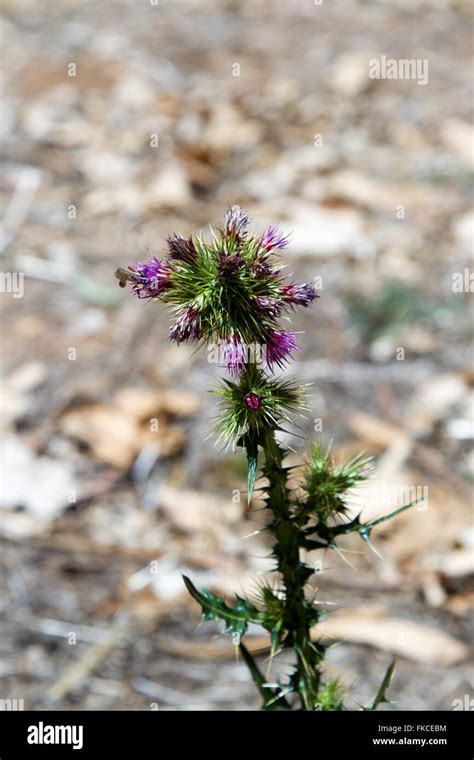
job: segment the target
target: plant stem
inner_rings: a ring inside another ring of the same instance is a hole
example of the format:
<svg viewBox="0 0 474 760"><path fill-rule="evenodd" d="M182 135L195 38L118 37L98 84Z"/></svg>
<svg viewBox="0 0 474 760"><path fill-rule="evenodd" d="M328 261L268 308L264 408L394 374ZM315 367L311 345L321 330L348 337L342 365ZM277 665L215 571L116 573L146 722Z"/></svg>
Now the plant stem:
<svg viewBox="0 0 474 760"><path fill-rule="evenodd" d="M316 612L305 596L305 585L313 570L300 560L300 530L292 514L287 481L287 470L283 465L284 451L277 443L273 431L265 437L263 444L265 459L264 473L270 482L266 488L267 498L267 507L272 511L272 519L269 527L276 539L273 553L277 561L277 567L282 577L285 603L283 628L287 632L282 646L294 648L296 656L296 668L293 678L294 691L298 693L303 711L315 709L319 687L320 674L319 665L324 650L311 642L310 631L311 625L315 623Z"/></svg>

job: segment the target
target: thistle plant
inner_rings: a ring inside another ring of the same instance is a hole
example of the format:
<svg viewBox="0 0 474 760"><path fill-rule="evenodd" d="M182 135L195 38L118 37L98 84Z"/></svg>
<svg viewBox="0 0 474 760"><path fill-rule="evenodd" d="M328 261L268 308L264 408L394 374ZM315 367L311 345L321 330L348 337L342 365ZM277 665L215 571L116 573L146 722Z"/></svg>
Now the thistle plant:
<svg viewBox="0 0 474 760"><path fill-rule="evenodd" d="M274 225L259 234L250 235L248 215L236 205L228 209L221 231L210 230L210 240L196 233L187 238L173 233L167 240L167 256L116 270L121 286L129 282L136 298L161 301L170 307L172 318L168 338L177 343L192 342L213 347L227 373L217 390L221 411L217 419L217 441L245 451L248 465L247 496L250 504L260 464L264 485L259 489L268 515L266 529L272 537L273 581L260 584L252 595L236 598L232 604L207 589L197 589L188 577L183 578L188 590L201 607L203 620L220 620L238 648L261 697L263 710L343 710L345 693L337 681L325 678L323 664L328 645L320 639L317 624L328 612L321 607L311 584L317 565L309 560L310 552L333 550L340 553L339 541L352 532L370 544L372 529L379 524L413 505L408 504L376 520L364 523L359 515L350 519L347 501L353 488L370 476L371 460L358 456L336 465L329 451L318 444L310 446L305 464L297 468L285 465L288 452L280 436L305 407L305 389L296 382L282 378L281 372L299 349L296 333L282 328L296 307L309 307L318 296L312 283L296 283L286 273L278 252L286 247L289 239ZM250 623L261 626L269 635L269 664L282 650L293 652L291 671L277 683L263 673L244 641ZM385 698L395 665L391 662L373 702L361 709L374 711Z"/></svg>

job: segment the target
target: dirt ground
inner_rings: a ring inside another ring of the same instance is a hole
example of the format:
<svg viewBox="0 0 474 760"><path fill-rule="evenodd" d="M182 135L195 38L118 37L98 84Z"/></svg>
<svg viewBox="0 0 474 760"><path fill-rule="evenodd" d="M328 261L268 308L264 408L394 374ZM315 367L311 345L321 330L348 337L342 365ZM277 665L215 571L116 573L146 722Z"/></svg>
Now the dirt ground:
<svg viewBox="0 0 474 760"><path fill-rule="evenodd" d="M258 702L244 665L217 623L198 624L198 609L182 587L181 572L221 593L237 593L271 571L267 535L259 531L264 519L256 498L250 511L234 495L245 487L243 458L215 448L211 432L217 399L210 393L222 371L207 361L205 352L167 343L168 316L154 303L141 304L116 285L114 269L163 250L167 234L219 225L228 204L243 204L259 229L272 222L293 233L285 257L298 280L318 280L322 299L293 320L304 348L291 371L311 385L310 413L299 424L304 435L333 442L335 457L363 449L377 459L374 479L352 504L366 516L387 513L407 492L420 488L426 501L379 530L374 540L380 556L356 542L347 541L347 555L327 555L321 568L318 598L333 606L325 634L336 643L328 655L328 672L339 677L350 693L347 706L355 710L374 695L393 651L398 657L389 710L452 710L471 698L474 670L469 660L472 631L474 533L470 521L473 470L472 265L472 9L466 0L254 0L75 1L1 0L0 229L2 332L0 546L0 699L21 698L28 710L232 710L256 708ZM418 75L411 78L370 78L370 60L418 60ZM305 457L305 441L289 434L295 463ZM256 650L266 645L257 629L251 632ZM273 667L284 673L285 658Z"/></svg>

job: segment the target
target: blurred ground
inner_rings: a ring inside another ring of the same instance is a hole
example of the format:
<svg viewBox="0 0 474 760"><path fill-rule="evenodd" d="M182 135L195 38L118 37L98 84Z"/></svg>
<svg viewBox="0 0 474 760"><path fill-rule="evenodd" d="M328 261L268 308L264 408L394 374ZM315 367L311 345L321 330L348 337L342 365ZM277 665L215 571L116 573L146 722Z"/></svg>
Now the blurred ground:
<svg viewBox="0 0 474 760"><path fill-rule="evenodd" d="M336 555L326 557L321 573L319 598L341 608L328 618L328 635L344 642L330 651L329 668L351 689L353 709L376 691L393 649L399 656L390 709L449 709L472 692L473 668L468 664L469 616L473 601L472 530L468 525L473 464L470 260L472 244L472 105L470 3L446 0L217 2L213 0L148 2L1 1L0 34L2 53L0 120L0 249L3 273L24 273L24 294L3 282L2 487L0 498L0 698L22 698L27 709L240 709L257 705L253 688L228 639L210 622L196 630L197 608L182 589L181 570L218 591L240 591L270 568L265 533L243 540L262 524L257 502L250 515L234 493L245 486L243 460L217 451L208 435L216 401L207 391L221 373L202 354L166 343L167 317L154 304L139 304L115 285L113 270L146 255L145 246L160 254L167 234L219 223L229 203L242 203L259 226L274 221L293 233L286 257L299 280L321 278L323 296L314 309L295 319L304 349L294 371L313 384L310 415L302 424L305 433L334 441L335 455L364 449L377 457L377 474L369 492L354 499L367 516L388 511L405 487L428 488L429 501L380 530L375 541L383 559L356 543L347 545L354 570ZM429 82L368 78L368 60L381 56L429 60ZM304 442L294 436L291 445L304 456ZM452 289L458 273L464 285Z"/></svg>

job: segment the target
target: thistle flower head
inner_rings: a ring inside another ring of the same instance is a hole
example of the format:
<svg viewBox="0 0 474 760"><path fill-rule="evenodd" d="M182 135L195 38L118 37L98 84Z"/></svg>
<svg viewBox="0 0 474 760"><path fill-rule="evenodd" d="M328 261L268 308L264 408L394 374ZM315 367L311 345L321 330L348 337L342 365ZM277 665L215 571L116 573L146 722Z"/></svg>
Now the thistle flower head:
<svg viewBox="0 0 474 760"><path fill-rule="evenodd" d="M225 220L224 236L228 239L234 239L240 242L246 235L246 230L249 222L248 213L239 207L240 206L235 205L229 208L225 216Z"/></svg>
<svg viewBox="0 0 474 760"><path fill-rule="evenodd" d="M234 254L228 254L223 252L220 257L219 266L219 273L222 278L229 278L237 275L244 264L244 260L238 253Z"/></svg>
<svg viewBox="0 0 474 760"><path fill-rule="evenodd" d="M136 262L132 268L134 272L132 278L133 286L133 291L138 298L158 298L164 294L171 286L171 282L170 278L171 272L171 266L167 260L159 260L154 255L149 262L145 263Z"/></svg>
<svg viewBox="0 0 474 760"><path fill-rule="evenodd" d="M271 319L277 318L281 313L284 307L283 301L276 298L265 296L256 296L254 300L254 305L257 312Z"/></svg>
<svg viewBox="0 0 474 760"><path fill-rule="evenodd" d="M253 391L250 392L245 395L244 401L248 408L256 411L260 409L264 397L258 394Z"/></svg>
<svg viewBox="0 0 474 760"><path fill-rule="evenodd" d="M300 284L296 283L291 283L282 286L282 295L284 302L292 306L297 306L299 305L305 307L309 306L318 296L314 287L314 286L309 283L304 283Z"/></svg>
<svg viewBox="0 0 474 760"><path fill-rule="evenodd" d="M128 278L132 283L132 289L138 298L159 299L173 308L174 321L169 330L169 338L179 343L185 341L208 341L221 346L225 364L231 373L236 374L243 371L249 363L246 347L259 345L270 370L287 362L293 350L299 350L294 333L282 331L278 323L282 313L300 306L307 306L317 297L312 285L288 282L274 252L287 246L288 238L275 226L271 226L262 234L250 235L248 230L249 220L247 213L237 206L228 208L220 236L211 230L212 236L210 242L197 233L188 238L175 233L167 238L168 256L161 260L155 257L145 263L136 262Z"/></svg>
<svg viewBox="0 0 474 760"><path fill-rule="evenodd" d="M218 427L220 438L228 443L237 443L240 437L250 434L257 440L261 441L266 433L274 429L283 421L290 421L296 413L304 408L305 391L303 387L291 381L283 381L266 376L263 370L254 364L247 366L235 381L224 380L217 392L222 399Z"/></svg>
<svg viewBox="0 0 474 760"><path fill-rule="evenodd" d="M283 234L277 226L270 226L263 234L260 242L262 247L268 252L277 249L282 249L286 247L288 243L289 236Z"/></svg>
<svg viewBox="0 0 474 760"><path fill-rule="evenodd" d="M199 314L198 310L188 306L182 313L176 322L170 327L169 334L169 338L177 342L178 344L189 339L199 339L200 335L199 319Z"/></svg>
<svg viewBox="0 0 474 760"><path fill-rule="evenodd" d="M172 234L167 239L167 243L171 259L185 261L189 261L193 259L196 254L192 238L186 239L181 234Z"/></svg>
<svg viewBox="0 0 474 760"><path fill-rule="evenodd" d="M231 374L237 374L245 369L246 363L245 349L241 340L236 335L231 337L227 337L223 345L223 360Z"/></svg>
<svg viewBox="0 0 474 760"><path fill-rule="evenodd" d="M346 503L348 493L355 486L368 479L372 472L372 458L360 455L352 457L342 463L336 464L331 455L330 447L325 449L318 444L314 444L311 449L304 482L302 486L305 497L300 506L300 515L307 514L317 515L319 519L324 522L331 516L345 513L347 508Z"/></svg>
<svg viewBox="0 0 474 760"><path fill-rule="evenodd" d="M275 364L282 367L289 358L293 350L299 351L300 349L296 340L296 334L292 332L288 332L272 331L269 335L267 341L267 363L270 368Z"/></svg>

